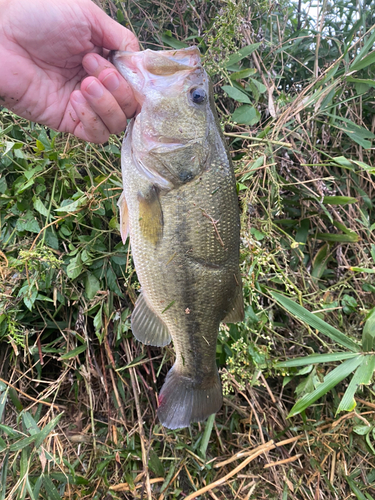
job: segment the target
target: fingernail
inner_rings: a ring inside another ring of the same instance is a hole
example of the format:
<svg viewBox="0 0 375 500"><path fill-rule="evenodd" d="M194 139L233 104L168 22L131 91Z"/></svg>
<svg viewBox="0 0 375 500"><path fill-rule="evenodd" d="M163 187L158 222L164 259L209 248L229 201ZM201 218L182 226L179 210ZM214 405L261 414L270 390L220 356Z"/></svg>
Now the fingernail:
<svg viewBox="0 0 375 500"><path fill-rule="evenodd" d="M95 57L93 56L87 57L89 56L87 56L84 61L84 65L87 72L90 73L95 73L99 65Z"/></svg>
<svg viewBox="0 0 375 500"><path fill-rule="evenodd" d="M95 80L94 80L87 86L86 90L88 94L92 97L96 98L100 98L103 94L103 89L99 82Z"/></svg>
<svg viewBox="0 0 375 500"><path fill-rule="evenodd" d="M112 92L116 90L119 86L120 85L120 81L116 73L109 73L103 80L102 82L109 91Z"/></svg>
<svg viewBox="0 0 375 500"><path fill-rule="evenodd" d="M86 101L85 97L82 95L81 91L76 91L72 93L72 96L75 102L81 104L85 103Z"/></svg>

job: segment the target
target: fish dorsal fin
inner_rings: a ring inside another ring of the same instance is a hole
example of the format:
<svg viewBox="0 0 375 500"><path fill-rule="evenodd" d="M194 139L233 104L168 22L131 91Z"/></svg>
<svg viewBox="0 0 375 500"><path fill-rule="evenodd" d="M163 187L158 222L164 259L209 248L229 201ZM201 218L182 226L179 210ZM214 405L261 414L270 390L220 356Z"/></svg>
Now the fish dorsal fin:
<svg viewBox="0 0 375 500"><path fill-rule="evenodd" d="M139 224L142 235L145 239L156 246L162 237L163 229L163 216L162 209L159 198L159 190L153 185L145 195L138 193L139 213Z"/></svg>
<svg viewBox="0 0 375 500"><path fill-rule="evenodd" d="M125 244L126 241L129 234L129 220L128 209L126 201L124 192L122 192L117 204L119 208L120 222L120 232L123 244Z"/></svg>
<svg viewBox="0 0 375 500"><path fill-rule="evenodd" d="M225 323L233 323L240 322L244 320L244 307L242 290L242 286L238 284L235 294L231 300L230 299L229 310L225 317L222 321ZM240 283L241 277L237 276L238 283Z"/></svg>
<svg viewBox="0 0 375 500"><path fill-rule="evenodd" d="M151 309L147 303L142 291L136 302L135 308L131 317L131 326L134 337L144 344L161 347L171 343L171 337L167 327L164 323Z"/></svg>

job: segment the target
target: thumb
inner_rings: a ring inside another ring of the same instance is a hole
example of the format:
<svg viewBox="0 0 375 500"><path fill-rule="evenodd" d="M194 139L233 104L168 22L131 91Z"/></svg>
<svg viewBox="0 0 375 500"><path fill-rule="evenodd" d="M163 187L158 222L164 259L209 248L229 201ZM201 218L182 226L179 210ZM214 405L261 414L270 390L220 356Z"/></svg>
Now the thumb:
<svg viewBox="0 0 375 500"><path fill-rule="evenodd" d="M88 20L91 26L91 40L94 45L110 50L139 51L139 45L137 37L129 30L112 19L103 11L90 0L88 0L89 12L87 13L90 17Z"/></svg>

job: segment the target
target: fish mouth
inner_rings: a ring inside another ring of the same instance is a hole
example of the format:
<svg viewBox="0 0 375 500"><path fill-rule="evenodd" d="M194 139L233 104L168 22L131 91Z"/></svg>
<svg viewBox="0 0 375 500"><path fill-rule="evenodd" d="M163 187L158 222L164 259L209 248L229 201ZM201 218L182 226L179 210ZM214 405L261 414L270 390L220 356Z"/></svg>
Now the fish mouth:
<svg viewBox="0 0 375 500"><path fill-rule="evenodd" d="M180 71L191 71L196 69L201 66L200 61L200 53L197 47L194 46L182 49L161 51L153 51L148 49L144 51L135 52L121 51L111 51L108 58L111 63L122 73L124 66L126 66L127 71L137 72L142 64L145 71L155 76L167 76L174 75Z"/></svg>
<svg viewBox="0 0 375 500"><path fill-rule="evenodd" d="M127 81L132 89L137 101L142 105L145 99L144 90L149 84L156 90L167 89L172 86L176 91L182 91L185 84L186 80L191 78L201 80L203 77L203 70L200 59L200 53L198 48L194 46L188 48L175 50L159 51L146 50L137 52L119 51L110 51L109 60Z"/></svg>

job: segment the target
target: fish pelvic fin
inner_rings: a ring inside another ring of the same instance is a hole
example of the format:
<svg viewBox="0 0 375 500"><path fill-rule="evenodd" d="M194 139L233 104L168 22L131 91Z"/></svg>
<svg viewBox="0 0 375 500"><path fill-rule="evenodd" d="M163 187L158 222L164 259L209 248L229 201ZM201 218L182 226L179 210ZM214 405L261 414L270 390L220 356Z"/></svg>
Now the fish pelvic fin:
<svg viewBox="0 0 375 500"><path fill-rule="evenodd" d="M149 345L163 347L171 342L171 337L167 327L163 321L157 316L147 303L146 299L142 292L141 293L136 302L134 310L131 317L131 326L134 337L144 344Z"/></svg>
<svg viewBox="0 0 375 500"><path fill-rule="evenodd" d="M166 380L159 395L159 407L157 412L160 421L162 425L170 429L175 429L187 427L192 423L202 421L212 414L217 412L222 407L222 393L220 380L218 372L216 368L211 378L204 380L204 383L200 383L179 373L178 369L175 364L167 375Z"/></svg>
<svg viewBox="0 0 375 500"><path fill-rule="evenodd" d="M120 232L123 244L125 244L128 236L129 234L129 222L128 207L126 201L124 192L122 192L117 204L119 208L120 222Z"/></svg>
<svg viewBox="0 0 375 500"><path fill-rule="evenodd" d="M225 317L222 321L225 323L235 323L240 322L244 320L244 305L242 289L241 282L241 278L239 274L236 277L236 281L238 284L236 287L235 293L230 301L229 305L229 309Z"/></svg>

